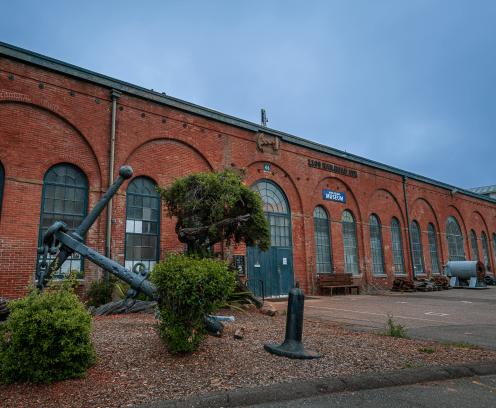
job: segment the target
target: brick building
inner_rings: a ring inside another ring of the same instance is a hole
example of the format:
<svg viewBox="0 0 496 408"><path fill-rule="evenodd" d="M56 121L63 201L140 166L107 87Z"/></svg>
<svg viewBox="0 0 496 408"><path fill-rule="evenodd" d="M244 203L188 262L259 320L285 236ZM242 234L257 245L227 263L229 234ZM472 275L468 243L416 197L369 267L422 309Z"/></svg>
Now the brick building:
<svg viewBox="0 0 496 408"><path fill-rule="evenodd" d="M174 221L165 217L154 191L154 185L168 185L176 177L226 166L247 168L246 184L261 192L271 225L272 247L265 254L251 248L218 246L228 260L243 254L246 277L263 279L268 295L284 295L296 279L304 290L309 291L318 273L349 272L360 282L390 285L394 276L429 277L440 272L448 260L481 259L491 272L495 266L496 226L496 203L494 199L261 126L0 42L0 296L15 298L23 294L37 262L36 249L43 231L56 220L64 220L72 231L103 195L121 166L130 165L134 170L134 177L124 184L112 201L110 223L105 212L87 234L86 244L101 253L109 252L112 259L128 267L141 260L151 266L166 252L184 249L174 233ZM63 266L81 270L82 290L104 273L89 261L73 258Z"/></svg>

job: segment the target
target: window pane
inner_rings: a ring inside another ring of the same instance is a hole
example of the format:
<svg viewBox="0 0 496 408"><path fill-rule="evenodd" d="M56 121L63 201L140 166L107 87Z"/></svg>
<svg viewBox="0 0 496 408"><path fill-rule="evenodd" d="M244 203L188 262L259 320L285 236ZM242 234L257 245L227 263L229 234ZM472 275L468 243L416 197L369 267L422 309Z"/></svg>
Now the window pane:
<svg viewBox="0 0 496 408"><path fill-rule="evenodd" d="M372 255L373 267L373 274L384 274L384 268L382 246L382 239L381 234L380 223L377 217L373 213L369 218L369 222L370 238Z"/></svg>
<svg viewBox="0 0 496 408"><path fill-rule="evenodd" d="M395 273L399 273L400 274L404 273L404 264L402 247L401 232L399 221L395 218L391 218L391 234L393 254L394 266Z"/></svg>
<svg viewBox="0 0 496 408"><path fill-rule="evenodd" d="M329 226L327 214L323 208L319 206L317 206L314 211L314 231L315 239L316 261L317 273L331 273L332 271Z"/></svg>
<svg viewBox="0 0 496 408"><path fill-rule="evenodd" d="M146 177L138 177L130 181L127 189L126 206L126 246L125 265L132 265L127 262L133 261L132 266L137 262L142 262L148 265L150 261L154 262L158 261L157 257L159 213L157 211L159 199L155 192L155 183Z"/></svg>
<svg viewBox="0 0 496 408"><path fill-rule="evenodd" d="M473 259L474 261L478 261L480 259L479 257L477 245L477 241L475 233L472 229L470 235L472 249L473 253Z"/></svg>
<svg viewBox="0 0 496 408"><path fill-rule="evenodd" d="M431 262L432 273L440 273L440 268L438 255L437 244L436 236L434 226L430 223L428 226L428 235L429 247Z"/></svg>
<svg viewBox="0 0 496 408"><path fill-rule="evenodd" d="M75 231L82 221L86 210L86 200L88 189L87 179L84 173L79 169L72 165L63 163L53 166L46 174L44 178L43 195L39 239L39 246L41 243L42 237L47 228L57 221L64 222L67 226L70 233ZM84 262L83 258L76 254L61 265L60 274L55 277L61 277L61 274L70 270L79 270L82 274ZM41 261L40 255L37 262ZM55 258L52 255L50 259Z"/></svg>
<svg viewBox="0 0 496 408"><path fill-rule="evenodd" d="M342 222L343 240L345 263L345 273L359 274L356 237L355 222L353 215L347 210L345 210L342 215Z"/></svg>
<svg viewBox="0 0 496 408"><path fill-rule="evenodd" d="M465 261L466 259L464 249L462 233L458 223L454 217L450 216L447 221L446 228L446 236L448 244L449 261Z"/></svg>
<svg viewBox="0 0 496 408"><path fill-rule="evenodd" d="M418 223L414 220L411 227L412 241L414 260L414 266L416 274L420 274L424 273L424 266L422 248L420 230Z"/></svg>
<svg viewBox="0 0 496 408"><path fill-rule="evenodd" d="M484 231L482 231L481 234L481 240L483 251L484 262L487 270L488 267L490 267L489 255L488 253L487 240L486 235Z"/></svg>

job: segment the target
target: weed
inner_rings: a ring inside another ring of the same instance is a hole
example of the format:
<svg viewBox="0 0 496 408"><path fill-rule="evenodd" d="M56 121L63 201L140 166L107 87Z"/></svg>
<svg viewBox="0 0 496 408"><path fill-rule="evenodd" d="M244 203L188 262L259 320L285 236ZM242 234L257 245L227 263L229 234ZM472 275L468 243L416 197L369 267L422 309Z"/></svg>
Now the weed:
<svg viewBox="0 0 496 408"><path fill-rule="evenodd" d="M404 289L401 289L400 292L400 294L403 294L404 293Z"/></svg>
<svg viewBox="0 0 496 408"><path fill-rule="evenodd" d="M476 345L472 345L466 342L442 342L439 344L445 345L457 347L471 349L475 349L479 347Z"/></svg>
<svg viewBox="0 0 496 408"><path fill-rule="evenodd" d="M287 315L287 311L285 308L282 312L283 315Z"/></svg>
<svg viewBox="0 0 496 408"><path fill-rule="evenodd" d="M420 352L431 353L435 353L435 350L426 348L420 348L418 349Z"/></svg>
<svg viewBox="0 0 496 408"><path fill-rule="evenodd" d="M393 315L389 315L389 312L388 315L388 320L385 326L383 331L375 332L373 333L392 337L408 338L406 334L407 330L407 329L404 328L405 326L399 324L395 326L393 319Z"/></svg>
<svg viewBox="0 0 496 408"><path fill-rule="evenodd" d="M413 364L409 362L405 362L407 363L399 363L398 365L402 367L411 368L420 367L424 366L423 365L422 361L420 364L416 365Z"/></svg>

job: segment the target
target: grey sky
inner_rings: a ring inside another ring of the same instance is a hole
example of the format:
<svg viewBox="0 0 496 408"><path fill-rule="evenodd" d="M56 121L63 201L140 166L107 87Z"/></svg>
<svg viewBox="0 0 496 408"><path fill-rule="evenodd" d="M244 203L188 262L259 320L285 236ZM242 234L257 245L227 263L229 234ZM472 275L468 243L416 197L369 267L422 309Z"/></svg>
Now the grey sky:
<svg viewBox="0 0 496 408"><path fill-rule="evenodd" d="M260 123L260 108L266 109L269 127L464 188L496 184L494 153L496 148L496 1L396 1L186 1L2 1L0 5L0 40L60 60L247 120Z"/></svg>

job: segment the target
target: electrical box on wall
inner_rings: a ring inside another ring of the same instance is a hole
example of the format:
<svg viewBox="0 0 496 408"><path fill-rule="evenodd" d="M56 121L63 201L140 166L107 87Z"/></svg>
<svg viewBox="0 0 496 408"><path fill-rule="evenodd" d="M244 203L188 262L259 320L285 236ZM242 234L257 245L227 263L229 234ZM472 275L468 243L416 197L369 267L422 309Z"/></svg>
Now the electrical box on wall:
<svg viewBox="0 0 496 408"><path fill-rule="evenodd" d="M238 275L246 275L245 262L245 255L234 255L234 265L238 270Z"/></svg>

